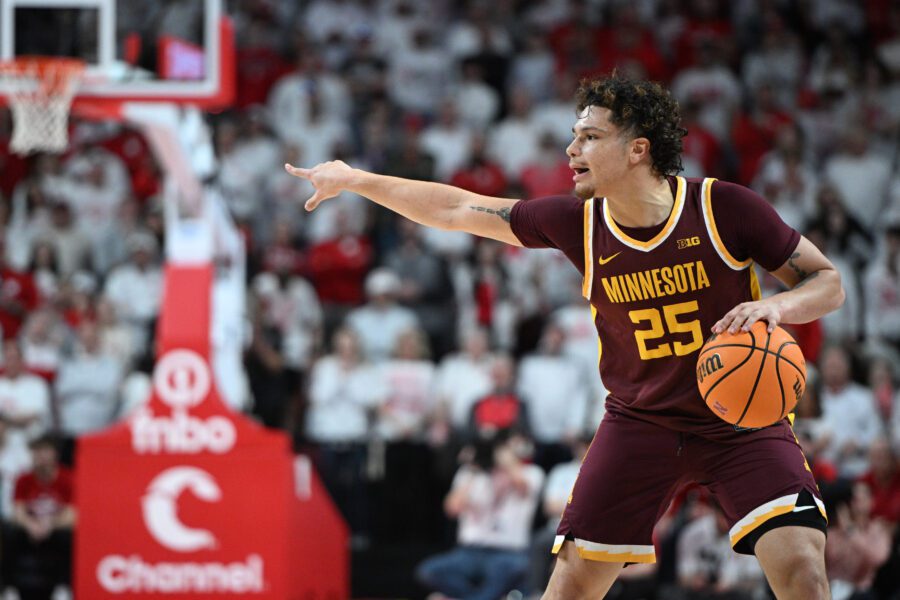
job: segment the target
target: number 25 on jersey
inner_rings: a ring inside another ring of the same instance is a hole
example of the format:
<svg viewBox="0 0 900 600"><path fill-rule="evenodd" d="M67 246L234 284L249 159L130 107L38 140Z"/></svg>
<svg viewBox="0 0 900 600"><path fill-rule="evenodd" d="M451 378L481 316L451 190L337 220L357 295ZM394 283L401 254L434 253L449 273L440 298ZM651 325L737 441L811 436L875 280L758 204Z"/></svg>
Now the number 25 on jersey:
<svg viewBox="0 0 900 600"><path fill-rule="evenodd" d="M632 323L639 324L649 321L650 329L639 329L634 332L640 356L644 361L670 356L674 353L677 357L687 355L699 349L703 344L702 328L699 319L687 320L679 320L679 318L699 310L697 300L675 304L665 305L660 309L653 308L633 310L628 313ZM671 341L658 341L668 334L688 334L689 340L679 339Z"/></svg>

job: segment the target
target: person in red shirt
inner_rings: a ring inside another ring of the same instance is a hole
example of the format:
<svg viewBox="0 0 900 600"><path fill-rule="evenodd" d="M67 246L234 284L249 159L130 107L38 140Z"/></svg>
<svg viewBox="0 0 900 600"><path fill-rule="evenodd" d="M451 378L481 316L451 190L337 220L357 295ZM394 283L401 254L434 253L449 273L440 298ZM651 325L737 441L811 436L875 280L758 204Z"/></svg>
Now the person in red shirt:
<svg viewBox="0 0 900 600"><path fill-rule="evenodd" d="M27 313L38 305L39 298L37 288L31 274L15 271L6 264L5 253L5 241L0 238L0 328L2 328L2 339L8 339L16 336L22 324Z"/></svg>
<svg viewBox="0 0 900 600"><path fill-rule="evenodd" d="M3 582L16 588L22 598L49 597L56 585L70 582L72 533L76 517L74 505L73 478L71 472L60 465L55 440L48 436L41 436L30 443L33 468L17 479L14 490L12 522L4 524L2 566Z"/></svg>
<svg viewBox="0 0 900 600"><path fill-rule="evenodd" d="M872 498L871 517L880 518L892 524L900 523L900 467L895 453L887 439L882 438L875 441L870 448L869 454L870 460L870 471L864 475L859 480L869 488Z"/></svg>
<svg viewBox="0 0 900 600"><path fill-rule="evenodd" d="M498 356L491 366L491 377L493 384L493 390L474 404L470 414L470 425L468 435L468 439L485 439L491 437L499 431L510 429L520 432L527 432L527 417L525 404L515 392L515 364L512 358L508 356Z"/></svg>

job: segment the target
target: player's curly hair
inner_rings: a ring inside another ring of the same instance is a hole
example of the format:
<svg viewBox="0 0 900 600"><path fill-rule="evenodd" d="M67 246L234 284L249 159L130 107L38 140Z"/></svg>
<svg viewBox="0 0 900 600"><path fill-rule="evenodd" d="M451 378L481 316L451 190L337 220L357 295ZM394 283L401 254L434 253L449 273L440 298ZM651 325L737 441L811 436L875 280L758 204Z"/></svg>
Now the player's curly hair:
<svg viewBox="0 0 900 600"><path fill-rule="evenodd" d="M614 72L607 78L581 80L576 95L578 114L591 105L611 110L610 121L631 137L645 137L650 141L651 168L660 176L679 173L682 169L682 139L688 131L680 126L681 119L679 105L667 90L655 82L629 79Z"/></svg>

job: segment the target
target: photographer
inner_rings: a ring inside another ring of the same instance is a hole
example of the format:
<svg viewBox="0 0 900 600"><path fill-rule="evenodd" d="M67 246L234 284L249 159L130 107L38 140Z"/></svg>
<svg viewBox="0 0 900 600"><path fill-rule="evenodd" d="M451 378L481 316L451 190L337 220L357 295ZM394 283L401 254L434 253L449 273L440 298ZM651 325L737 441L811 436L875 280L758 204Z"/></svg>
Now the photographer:
<svg viewBox="0 0 900 600"><path fill-rule="evenodd" d="M457 546L448 552L426 559L417 569L418 578L426 587L439 592L429 597L436 599L448 596L465 600L495 600L521 584L528 567L527 549L529 544L532 522L545 475L538 466L524 463L531 451L531 441L520 435L502 431L492 438L478 440L462 453L468 457L458 471L444 503L445 513L459 521Z"/></svg>

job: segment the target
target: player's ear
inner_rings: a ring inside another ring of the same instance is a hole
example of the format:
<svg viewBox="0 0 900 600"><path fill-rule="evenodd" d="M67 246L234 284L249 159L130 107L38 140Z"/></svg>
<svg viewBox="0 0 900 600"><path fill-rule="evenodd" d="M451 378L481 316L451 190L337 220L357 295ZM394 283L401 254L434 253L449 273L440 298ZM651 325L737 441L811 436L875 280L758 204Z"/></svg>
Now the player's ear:
<svg viewBox="0 0 900 600"><path fill-rule="evenodd" d="M629 161L635 165L639 163L643 160L649 160L650 156L650 141L644 137L639 137L631 140L631 150L629 154Z"/></svg>

